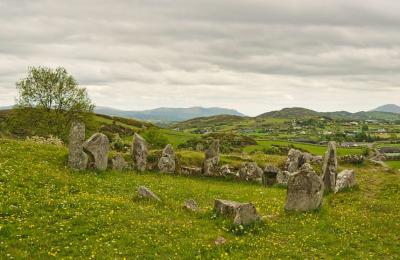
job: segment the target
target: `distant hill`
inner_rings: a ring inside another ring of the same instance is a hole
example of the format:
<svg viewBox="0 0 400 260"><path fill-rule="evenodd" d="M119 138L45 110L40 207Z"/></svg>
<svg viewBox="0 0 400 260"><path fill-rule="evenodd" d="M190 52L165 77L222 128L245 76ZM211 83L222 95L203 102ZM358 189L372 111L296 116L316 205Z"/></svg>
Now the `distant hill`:
<svg viewBox="0 0 400 260"><path fill-rule="evenodd" d="M292 108L285 108L281 110L268 112L257 116L259 118L283 118L287 119L294 118L299 118L316 117L320 116L320 113L309 109L298 107L294 107Z"/></svg>
<svg viewBox="0 0 400 260"><path fill-rule="evenodd" d="M120 110L112 108L99 106L95 108L95 112L99 114L103 114L112 116L116 116L134 118L148 121L157 123L168 122L177 122L184 121L199 117L206 117L220 115L226 115L245 116L237 111L232 109L228 109L215 107L209 108L200 107L180 108L159 108L150 110L138 111L128 111Z"/></svg>
<svg viewBox="0 0 400 260"><path fill-rule="evenodd" d="M195 128L200 128L215 127L220 125L231 124L239 123L248 117L239 116L235 115L215 115L217 116L203 117L195 118L172 125L172 128L186 129Z"/></svg>
<svg viewBox="0 0 400 260"><path fill-rule="evenodd" d="M385 104L387 105L380 106L370 111L384 112L395 113L400 113L400 106L393 104Z"/></svg>
<svg viewBox="0 0 400 260"><path fill-rule="evenodd" d="M13 108L13 105L8 105L10 106L2 106L1 105L0 110L8 110Z"/></svg>
<svg viewBox="0 0 400 260"><path fill-rule="evenodd" d="M255 118L275 118L292 119L324 117L335 119L350 120L366 120L370 119L381 120L400 120L400 115L392 112L376 111L363 111L352 113L346 111L328 112L319 112L312 110L304 108L296 107L291 108L285 108L281 110L277 111L273 111L262 114Z"/></svg>

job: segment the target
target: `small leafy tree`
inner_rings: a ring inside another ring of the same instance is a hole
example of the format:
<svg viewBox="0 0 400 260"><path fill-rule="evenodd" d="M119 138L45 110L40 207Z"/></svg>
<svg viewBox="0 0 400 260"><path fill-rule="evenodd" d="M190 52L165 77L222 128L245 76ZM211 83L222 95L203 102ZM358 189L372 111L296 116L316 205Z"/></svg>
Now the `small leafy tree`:
<svg viewBox="0 0 400 260"><path fill-rule="evenodd" d="M44 136L52 134L60 137L65 140L69 129L69 123L74 120L88 121L91 116L94 106L88 96L86 89L79 87L77 82L62 66L55 69L44 67L30 67L27 76L16 83L18 94L16 110L12 119L11 125L15 134L23 136L28 135L39 135Z"/></svg>
<svg viewBox="0 0 400 260"><path fill-rule="evenodd" d="M72 76L68 74L65 68L59 67L55 69L44 67L31 67L27 77L18 81L16 84L19 94L18 105L22 107L39 108L44 109L47 111L53 110L58 114L78 114L84 112L91 112L94 107L91 103L85 88L79 88L77 82Z"/></svg>

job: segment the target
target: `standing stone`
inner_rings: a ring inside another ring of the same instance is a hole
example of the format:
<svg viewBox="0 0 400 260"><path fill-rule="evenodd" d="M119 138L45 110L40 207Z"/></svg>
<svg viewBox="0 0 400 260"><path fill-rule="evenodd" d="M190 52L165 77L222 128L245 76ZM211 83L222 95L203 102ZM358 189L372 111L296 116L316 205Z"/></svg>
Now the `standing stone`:
<svg viewBox="0 0 400 260"><path fill-rule="evenodd" d="M77 122L73 122L71 126L70 132L69 135L69 142L68 147L69 151L68 158L68 164L70 168L77 170L82 170L86 169L88 161L88 157L87 155L83 150L83 145L85 137L85 126L83 123Z"/></svg>
<svg viewBox="0 0 400 260"><path fill-rule="evenodd" d="M264 170L264 172L262 176L262 181L264 186L271 186L277 183L277 176L280 171L280 169L276 167L271 165L267 165Z"/></svg>
<svg viewBox="0 0 400 260"><path fill-rule="evenodd" d="M205 158L203 166L203 174L206 176L211 176L218 175L219 170L218 166L220 158L219 150L220 148L219 140L213 140L212 144L209 147L205 152Z"/></svg>
<svg viewBox="0 0 400 260"><path fill-rule="evenodd" d="M276 182L281 185L287 186L289 178L292 173L291 173L287 171L281 171L277 174L276 178Z"/></svg>
<svg viewBox="0 0 400 260"><path fill-rule="evenodd" d="M285 209L288 210L303 211L307 211L317 209L322 206L323 197L324 185L321 179L314 171L311 166L307 163L302 166L299 171L289 176L286 202Z"/></svg>
<svg viewBox="0 0 400 260"><path fill-rule="evenodd" d="M115 170L120 171L124 170L128 168L128 164L125 160L121 154L117 154L112 160L112 169Z"/></svg>
<svg viewBox="0 0 400 260"><path fill-rule="evenodd" d="M248 181L256 181L261 183L262 182L263 170L254 162L247 162L243 164L239 170L238 174L239 178Z"/></svg>
<svg viewBox="0 0 400 260"><path fill-rule="evenodd" d="M345 170L341 172L337 175L335 190L334 189L335 193L336 193L346 188L350 188L356 185L356 179L355 175L354 170Z"/></svg>
<svg viewBox="0 0 400 260"><path fill-rule="evenodd" d="M304 163L303 158L303 153L299 150L294 149L290 149L288 154L288 158L286 162L286 167L287 171L292 172L296 172L302 165Z"/></svg>
<svg viewBox="0 0 400 260"><path fill-rule="evenodd" d="M108 161L109 143L107 136L101 133L96 133L90 137L83 145L84 150L89 153L94 161L94 168L100 170L106 170L107 168Z"/></svg>
<svg viewBox="0 0 400 260"><path fill-rule="evenodd" d="M318 156L315 156L309 153L294 149L290 149L288 154L288 158L285 165L285 169L290 172L292 173L298 171L299 169L303 164L312 162L315 163L321 163L322 157Z"/></svg>
<svg viewBox="0 0 400 260"><path fill-rule="evenodd" d="M325 190L329 191L334 190L336 185L337 167L336 145L336 143L332 141L328 143L328 149L325 154L323 168L323 181L325 186Z"/></svg>
<svg viewBox="0 0 400 260"><path fill-rule="evenodd" d="M135 133L132 148L132 157L137 169L140 171L144 171L146 170L147 162L148 150L146 141L139 135Z"/></svg>
<svg viewBox="0 0 400 260"><path fill-rule="evenodd" d="M215 213L231 219L235 225L246 225L256 221L260 219L260 217L257 212L255 206L251 203L241 203L233 201L216 199L215 201L214 208Z"/></svg>
<svg viewBox="0 0 400 260"><path fill-rule="evenodd" d="M175 171L176 166L175 159L175 153L173 149L172 145L168 144L164 149L162 153L162 155L158 163L158 167L161 172L168 173L174 173Z"/></svg>

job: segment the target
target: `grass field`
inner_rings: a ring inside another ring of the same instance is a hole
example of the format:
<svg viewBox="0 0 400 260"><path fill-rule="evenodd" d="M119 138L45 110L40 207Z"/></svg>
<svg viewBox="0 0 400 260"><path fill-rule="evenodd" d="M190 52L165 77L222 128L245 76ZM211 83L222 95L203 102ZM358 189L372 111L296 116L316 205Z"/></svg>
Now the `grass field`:
<svg viewBox="0 0 400 260"><path fill-rule="evenodd" d="M309 144L290 142L285 141L269 140L259 140L257 141L258 145L249 146L244 149L245 152L260 151L261 151L266 148L271 148L273 144L274 145L278 145L283 146L293 145L293 147L304 150L316 155L324 155L327 149L327 146ZM362 154L364 149L360 148L346 148L338 147L337 152L339 156L349 154Z"/></svg>
<svg viewBox="0 0 400 260"><path fill-rule="evenodd" d="M288 213L283 210L286 190L278 187L266 188L255 184L231 182L207 178L193 178L153 173L118 172L108 171L101 173L89 172L72 172L65 167L67 152L65 148L1 139L0 141L0 258L47 258L54 256L61 258L87 258L186 259L216 259L221 258L244 259L291 258L299 259L324 258L394 259L400 257L399 237L400 231L399 215L400 205L400 174L388 173L368 165L357 168L358 188L336 195L331 194L326 197L322 210L306 214ZM212 206L215 198L254 202L258 210L265 218L264 222L251 227L235 228L227 221L213 215ZM146 185L162 198L161 203L140 200L135 196L138 185ZM194 198L202 209L197 213L190 213L182 209L183 200ZM226 237L227 243L217 247L213 241L220 236Z"/></svg>
<svg viewBox="0 0 400 260"><path fill-rule="evenodd" d="M400 161L385 161L386 164L395 169L400 169Z"/></svg>

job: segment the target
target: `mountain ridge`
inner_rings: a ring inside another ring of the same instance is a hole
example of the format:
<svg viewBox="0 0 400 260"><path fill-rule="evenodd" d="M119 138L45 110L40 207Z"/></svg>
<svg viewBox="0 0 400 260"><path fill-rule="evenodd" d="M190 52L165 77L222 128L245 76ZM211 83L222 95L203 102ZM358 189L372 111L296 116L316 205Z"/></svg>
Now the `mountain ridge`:
<svg viewBox="0 0 400 260"><path fill-rule="evenodd" d="M138 111L121 110L113 108L102 106L98 106L94 109L96 113L108 115L113 116L121 116L140 119L149 121L157 123L164 122L177 122L189 120L194 118L220 115L224 115L245 116L245 115L233 109L229 109L217 107L201 107L199 106L184 108L159 107L154 109Z"/></svg>
<svg viewBox="0 0 400 260"><path fill-rule="evenodd" d="M400 106L399 106L395 104L387 104L380 106L370 111L373 112L385 112L396 113L400 113Z"/></svg>

